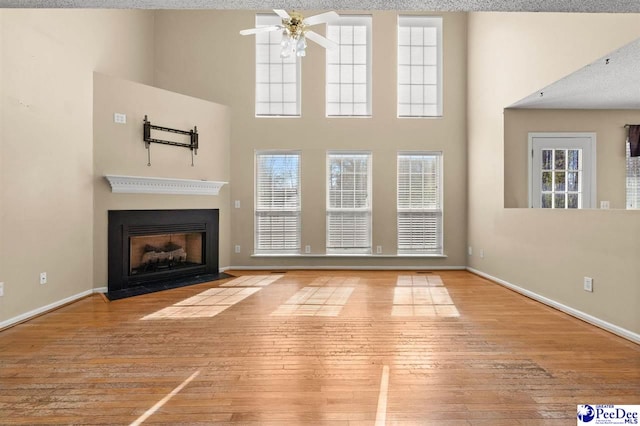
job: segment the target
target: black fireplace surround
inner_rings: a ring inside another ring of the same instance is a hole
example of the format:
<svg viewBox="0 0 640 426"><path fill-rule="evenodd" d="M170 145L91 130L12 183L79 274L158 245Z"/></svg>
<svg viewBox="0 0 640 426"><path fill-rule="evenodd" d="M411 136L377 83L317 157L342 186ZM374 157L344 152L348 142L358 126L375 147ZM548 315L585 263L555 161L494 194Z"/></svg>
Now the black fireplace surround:
<svg viewBox="0 0 640 426"><path fill-rule="evenodd" d="M112 300L173 288L225 278L230 276L219 272L218 248L219 230L219 209L187 209L185 210L109 210L108 215L108 288L107 297ZM165 237L170 241L165 246L174 251L165 254L164 248L149 244L136 250L144 251L143 260L147 263L132 265L133 259L140 259L140 254L132 253L134 245L132 241L143 240L146 236L154 243ZM188 258L183 249L172 241L173 235L177 241L181 238L186 239L185 235L196 242L190 244ZM179 252L174 259L171 255Z"/></svg>

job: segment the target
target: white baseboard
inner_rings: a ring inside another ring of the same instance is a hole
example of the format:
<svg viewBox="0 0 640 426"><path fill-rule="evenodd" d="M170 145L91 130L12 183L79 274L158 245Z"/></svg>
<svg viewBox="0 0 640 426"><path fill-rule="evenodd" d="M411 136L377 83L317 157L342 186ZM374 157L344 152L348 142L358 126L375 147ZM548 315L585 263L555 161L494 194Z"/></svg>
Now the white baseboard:
<svg viewBox="0 0 640 426"><path fill-rule="evenodd" d="M98 288L94 288L92 292L95 294L96 293L107 293L108 291L108 287L100 287Z"/></svg>
<svg viewBox="0 0 640 426"><path fill-rule="evenodd" d="M615 325L583 312L570 307L515 285L506 281L470 267L466 267L467 270L528 297L586 322L629 340L640 345L640 335L631 331Z"/></svg>
<svg viewBox="0 0 640 426"><path fill-rule="evenodd" d="M55 302L50 304L33 310L1 322L0 323L0 330L28 320L45 313L88 296L96 292L97 289L91 289Z"/></svg>
<svg viewBox="0 0 640 426"><path fill-rule="evenodd" d="M343 266L345 265L325 266L310 265L304 266L294 266L290 265L284 266L271 266L266 265L262 266L232 266L227 269L232 270L383 270L413 270L465 270L467 266L433 266L425 265L403 266Z"/></svg>

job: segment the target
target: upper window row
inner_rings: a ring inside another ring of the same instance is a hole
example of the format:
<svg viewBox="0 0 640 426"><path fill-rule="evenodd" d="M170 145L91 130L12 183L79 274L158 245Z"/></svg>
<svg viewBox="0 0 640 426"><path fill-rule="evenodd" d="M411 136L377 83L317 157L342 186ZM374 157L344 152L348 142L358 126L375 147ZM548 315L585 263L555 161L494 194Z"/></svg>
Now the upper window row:
<svg viewBox="0 0 640 426"><path fill-rule="evenodd" d="M409 15L398 17L397 37L397 117L442 117L442 17ZM339 48L326 50L326 116L331 117L368 117L372 115L372 71L371 67L372 43L372 17L360 15L342 15L337 22L326 25L327 38L339 44ZM294 55L282 57L282 35L276 31L256 34L256 116L301 116L301 57ZM274 14L257 14L256 27L278 25L282 19Z"/></svg>

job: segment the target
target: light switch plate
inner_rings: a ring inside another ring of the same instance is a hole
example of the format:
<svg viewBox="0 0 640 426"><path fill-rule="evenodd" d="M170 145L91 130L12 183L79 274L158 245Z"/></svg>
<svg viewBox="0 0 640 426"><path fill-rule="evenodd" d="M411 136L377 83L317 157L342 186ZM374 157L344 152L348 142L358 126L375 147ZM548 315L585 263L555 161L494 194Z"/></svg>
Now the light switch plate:
<svg viewBox="0 0 640 426"><path fill-rule="evenodd" d="M122 113L114 113L114 123L122 124L126 124L126 114Z"/></svg>

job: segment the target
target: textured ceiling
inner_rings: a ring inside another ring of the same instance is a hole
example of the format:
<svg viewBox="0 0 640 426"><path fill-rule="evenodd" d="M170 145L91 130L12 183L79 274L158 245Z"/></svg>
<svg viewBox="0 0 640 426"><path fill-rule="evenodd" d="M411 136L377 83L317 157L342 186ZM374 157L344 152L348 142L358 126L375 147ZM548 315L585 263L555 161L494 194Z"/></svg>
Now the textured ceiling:
<svg viewBox="0 0 640 426"><path fill-rule="evenodd" d="M309 10L415 10L442 11L536 11L559 12L589 12L593 13L608 12L626 13L631 12L640 12L640 1L636 0L293 0L273 0L269 3L259 0L0 0L0 7L29 8L129 8L152 9L242 9L257 10L275 8Z"/></svg>
<svg viewBox="0 0 640 426"><path fill-rule="evenodd" d="M541 12L608 13L640 13L640 0L339 0L272 0L271 4L260 0L0 0L0 8L96 8L145 9L233 9L260 10L275 8L305 10L393 10L456 11ZM525 108L619 109L640 109L640 40L637 40L562 79L543 88L510 106Z"/></svg>
<svg viewBox="0 0 640 426"><path fill-rule="evenodd" d="M517 108L529 108L560 109L572 108L579 109L640 109L640 38L559 80L539 90L510 106Z"/></svg>

